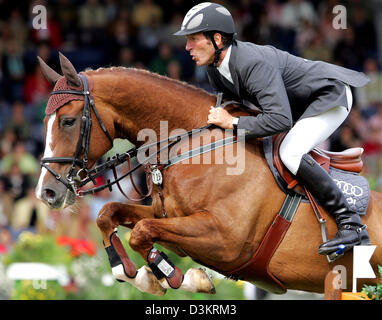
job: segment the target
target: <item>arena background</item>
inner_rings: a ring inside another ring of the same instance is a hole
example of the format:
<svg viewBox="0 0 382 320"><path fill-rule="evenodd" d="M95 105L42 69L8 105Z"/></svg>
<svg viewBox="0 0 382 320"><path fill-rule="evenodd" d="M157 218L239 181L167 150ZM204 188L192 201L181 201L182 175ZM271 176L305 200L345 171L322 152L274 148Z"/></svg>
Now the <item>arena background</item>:
<svg viewBox="0 0 382 320"><path fill-rule="evenodd" d="M43 124L44 110L51 87L42 74L35 56L39 56L59 72L58 51L63 52L79 71L89 68L116 66L143 68L174 78L183 80L210 91L204 68L196 68L185 49L185 38L171 36L180 26L185 13L199 1L168 0L162 1L106 0L0 1L0 265L0 299L155 299L155 297L143 294L129 285L113 281L100 234L95 224L97 214L102 205L111 200L123 200L119 192L104 191L92 197L81 199L75 207L61 212L49 210L34 198L34 188L40 171L39 162L44 148L44 131ZM382 1L254 0L216 1L227 7L234 16L238 39L259 44L268 44L308 59L326 61L366 73L372 81L367 86L353 92L355 101L351 114L344 125L324 144L325 148L334 151L360 146L364 148L365 174L374 190L382 189L382 163L380 159L382 144L382 84L381 61ZM162 299L273 299L284 298L265 295L242 283L225 280L212 272L218 293L214 296L169 291ZM173 257L174 262L184 270L196 264L190 260ZM39 5L46 9L46 28L36 28L45 21L39 20ZM124 151L129 147L129 142L119 141L114 148ZM130 250L129 254L138 265L143 265L142 258ZM346 14L339 20L338 11L332 11L337 5ZM125 244L129 236L128 230L120 230ZM306 295L298 293L292 298L303 299ZM43 265L24 265L19 263L43 263ZM124 187L133 193L127 180ZM309 299L323 296L308 295Z"/></svg>

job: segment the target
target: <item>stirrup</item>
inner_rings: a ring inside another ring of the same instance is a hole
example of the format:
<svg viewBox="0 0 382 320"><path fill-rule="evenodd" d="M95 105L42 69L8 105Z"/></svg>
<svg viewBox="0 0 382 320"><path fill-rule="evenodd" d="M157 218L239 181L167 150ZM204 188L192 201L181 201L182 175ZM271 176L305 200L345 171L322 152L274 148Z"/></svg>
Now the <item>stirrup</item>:
<svg viewBox="0 0 382 320"><path fill-rule="evenodd" d="M345 245L341 244L340 244L335 252L332 253L327 255L329 262L332 262L339 258L343 256L345 251Z"/></svg>

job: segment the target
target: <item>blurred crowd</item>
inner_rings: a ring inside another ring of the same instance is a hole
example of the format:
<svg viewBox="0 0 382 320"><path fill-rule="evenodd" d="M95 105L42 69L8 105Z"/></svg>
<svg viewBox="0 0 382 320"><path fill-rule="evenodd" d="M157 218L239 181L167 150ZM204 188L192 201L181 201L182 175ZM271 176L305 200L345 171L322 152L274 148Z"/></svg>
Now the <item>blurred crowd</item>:
<svg viewBox="0 0 382 320"><path fill-rule="evenodd" d="M12 1L0 0L0 229L0 250L6 251L21 231L28 229L38 232L69 232L73 237L88 237L87 225L94 223L98 211L103 204L120 196L106 191L89 200L82 200L75 210L78 214L51 212L34 197L34 190L40 170L39 161L43 153L44 141L43 117L47 99L52 88L42 75L36 56L42 57L50 66L59 71L58 51L63 52L79 71L89 68L116 66L143 68L174 78L183 80L210 91L204 68L195 66L185 49L185 38L172 36L179 28L186 12L199 1L171 0L82 0ZM365 87L354 91L354 105L351 114L344 125L326 142L325 148L334 151L360 146L365 149L365 172L375 190L382 184L382 164L379 160L382 149L382 75L378 59L377 32L374 22L372 2L358 0L348 1L326 0L242 0L238 1L216 1L227 7L234 17L239 40L271 45L308 59L326 61L366 73L372 81ZM333 29L333 8L337 5L343 5L346 9L345 29ZM47 27L43 29L32 28L37 14L33 9L38 5L45 6L47 14Z"/></svg>

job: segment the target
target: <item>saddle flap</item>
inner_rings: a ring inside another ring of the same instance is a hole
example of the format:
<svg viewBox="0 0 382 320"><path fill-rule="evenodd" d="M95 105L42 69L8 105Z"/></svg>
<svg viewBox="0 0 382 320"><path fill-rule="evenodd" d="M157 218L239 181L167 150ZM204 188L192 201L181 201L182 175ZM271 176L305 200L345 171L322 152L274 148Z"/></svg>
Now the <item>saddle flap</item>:
<svg viewBox="0 0 382 320"><path fill-rule="evenodd" d="M328 173L331 166L332 167L345 171L360 173L363 167L363 162L361 158L363 152L363 148L352 148L339 152L335 152L327 151L317 147L312 150L310 154L318 164L319 163ZM285 167L280 158L279 153L280 146L287 133L287 132L272 136L273 146L273 162L280 175L284 179L288 186L288 190L297 187L297 192L304 193L304 192L300 186L298 186L298 182L293 174Z"/></svg>

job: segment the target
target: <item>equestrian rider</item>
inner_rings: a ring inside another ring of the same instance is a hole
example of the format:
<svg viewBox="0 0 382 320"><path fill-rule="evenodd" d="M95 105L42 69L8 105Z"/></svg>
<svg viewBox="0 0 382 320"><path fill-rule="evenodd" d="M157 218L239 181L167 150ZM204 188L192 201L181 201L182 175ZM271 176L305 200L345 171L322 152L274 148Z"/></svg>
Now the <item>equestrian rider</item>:
<svg viewBox="0 0 382 320"><path fill-rule="evenodd" d="M187 36L186 49L191 55L197 66L207 66L207 74L210 83L217 92L223 92L225 96L240 101L249 101L263 112L256 116L242 116L238 118L233 117L223 108L211 108L207 122L225 129L244 129L246 134L256 137L270 136L282 132L289 131L280 147L280 156L283 163L306 187L325 209L334 216L338 227L335 237L320 245L318 253L329 254L337 250L340 244L345 245L345 251L356 245L370 245L368 233L358 214L350 209L344 195L329 175L308 153L315 147L324 141L338 128L348 115L352 106L352 95L350 87L362 87L370 80L362 73L320 61L312 61L295 56L267 45L263 46L237 40L233 18L226 8L218 4L203 2L190 9L183 20L181 29L173 35Z"/></svg>

